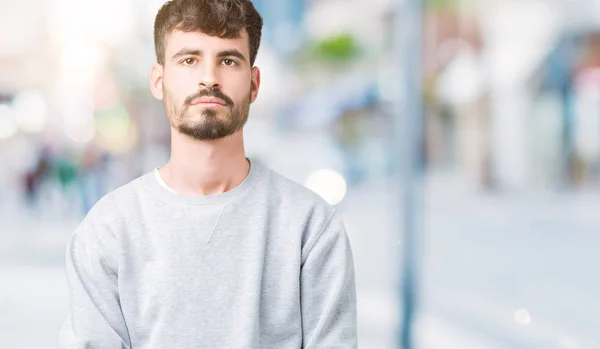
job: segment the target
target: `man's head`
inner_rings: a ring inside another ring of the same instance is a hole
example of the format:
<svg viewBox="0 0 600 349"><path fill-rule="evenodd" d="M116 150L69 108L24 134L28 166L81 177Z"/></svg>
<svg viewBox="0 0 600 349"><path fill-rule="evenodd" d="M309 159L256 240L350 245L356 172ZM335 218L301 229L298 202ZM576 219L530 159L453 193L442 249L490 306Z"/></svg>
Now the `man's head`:
<svg viewBox="0 0 600 349"><path fill-rule="evenodd" d="M260 71L254 64L260 43L262 24L262 19L249 0L173 0L164 4L156 16L154 31L154 37L157 62L152 68L151 87L154 96L164 101L168 118L173 128L186 135L198 140L214 140L228 136L242 129L248 117L249 106L256 98L260 82Z"/></svg>

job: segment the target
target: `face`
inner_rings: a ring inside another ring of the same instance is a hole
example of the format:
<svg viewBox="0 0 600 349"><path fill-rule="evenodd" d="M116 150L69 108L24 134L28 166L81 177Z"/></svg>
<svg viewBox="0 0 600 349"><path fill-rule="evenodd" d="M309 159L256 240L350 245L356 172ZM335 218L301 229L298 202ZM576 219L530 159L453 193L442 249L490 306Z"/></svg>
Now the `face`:
<svg viewBox="0 0 600 349"><path fill-rule="evenodd" d="M198 32L182 32L177 30L167 35L165 42L165 65L155 64L152 69L151 80L151 89L154 96L165 103L166 112L172 128L196 140L216 140L232 135L242 129L248 117L250 104L256 100L260 83L260 70L250 65L248 38L246 31L242 31L239 38L227 39L211 36Z"/></svg>

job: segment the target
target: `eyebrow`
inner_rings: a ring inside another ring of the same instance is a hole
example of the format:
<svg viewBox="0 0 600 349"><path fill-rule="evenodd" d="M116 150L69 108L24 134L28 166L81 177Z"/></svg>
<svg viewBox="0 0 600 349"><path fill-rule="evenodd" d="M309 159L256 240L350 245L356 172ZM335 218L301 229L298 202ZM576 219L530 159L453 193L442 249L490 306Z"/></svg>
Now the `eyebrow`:
<svg viewBox="0 0 600 349"><path fill-rule="evenodd" d="M183 48L175 54L171 59L176 59L180 57L188 55L199 56L203 56L203 52L200 49ZM235 57L243 61L248 61L245 57L239 50L235 49L228 50L222 51L217 54L217 57L223 58L224 57Z"/></svg>
<svg viewBox="0 0 600 349"><path fill-rule="evenodd" d="M243 61L246 61L246 59L242 53L236 49L231 49L233 50L227 50L219 52L217 56L220 57L235 57Z"/></svg>
<svg viewBox="0 0 600 349"><path fill-rule="evenodd" d="M173 55L172 59L175 59L184 56L189 55L202 56L202 52L200 50L196 49L192 49L184 47L174 55Z"/></svg>

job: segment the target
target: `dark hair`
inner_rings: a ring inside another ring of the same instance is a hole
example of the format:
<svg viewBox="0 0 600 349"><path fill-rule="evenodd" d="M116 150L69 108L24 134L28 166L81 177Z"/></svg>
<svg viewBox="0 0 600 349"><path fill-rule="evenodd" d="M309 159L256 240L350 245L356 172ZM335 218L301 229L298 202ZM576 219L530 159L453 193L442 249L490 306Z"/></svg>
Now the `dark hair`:
<svg viewBox="0 0 600 349"><path fill-rule="evenodd" d="M241 30L246 29L249 39L250 63L253 67L260 44L263 22L262 18L255 8L250 0L172 0L165 3L156 15L154 26L154 40L157 62L161 64L165 63L165 44L166 36L174 30L178 30L186 32L200 31L208 35L224 38L239 38Z"/></svg>

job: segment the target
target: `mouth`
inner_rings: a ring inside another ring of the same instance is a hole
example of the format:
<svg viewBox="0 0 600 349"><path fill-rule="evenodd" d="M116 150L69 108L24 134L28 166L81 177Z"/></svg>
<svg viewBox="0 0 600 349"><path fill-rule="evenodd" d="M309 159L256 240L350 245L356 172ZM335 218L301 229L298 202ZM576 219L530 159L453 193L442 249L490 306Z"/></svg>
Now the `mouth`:
<svg viewBox="0 0 600 349"><path fill-rule="evenodd" d="M226 103L220 99L216 98L201 98L191 103L191 106L207 106L211 107L220 106L226 106Z"/></svg>
<svg viewBox="0 0 600 349"><path fill-rule="evenodd" d="M219 103L196 103L191 105L193 107L224 107L224 105Z"/></svg>

